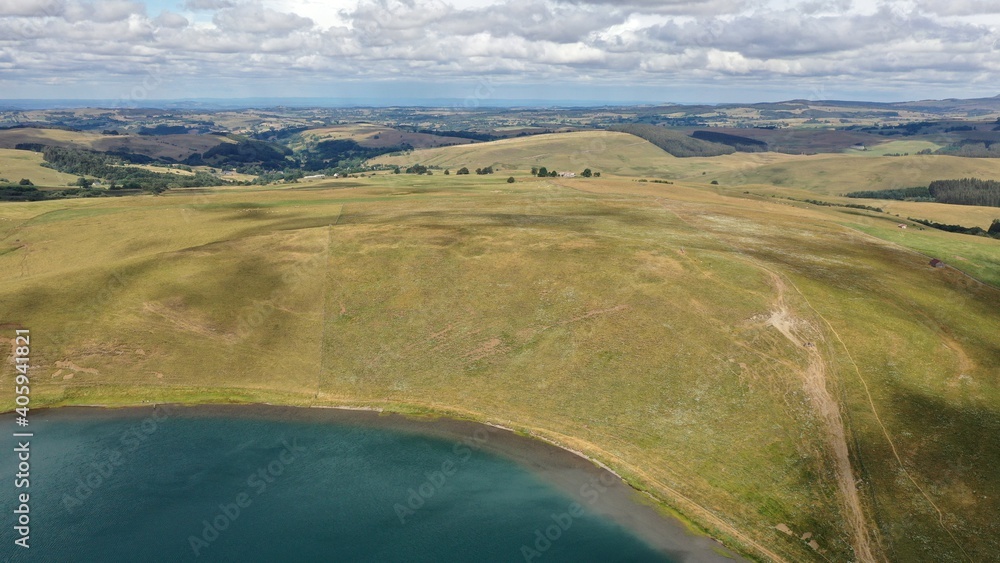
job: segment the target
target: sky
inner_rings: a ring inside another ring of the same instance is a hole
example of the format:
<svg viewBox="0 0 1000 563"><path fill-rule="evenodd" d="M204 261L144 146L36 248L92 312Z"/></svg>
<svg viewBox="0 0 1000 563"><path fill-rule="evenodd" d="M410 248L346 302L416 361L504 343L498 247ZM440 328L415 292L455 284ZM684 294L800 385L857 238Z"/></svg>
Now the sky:
<svg viewBox="0 0 1000 563"><path fill-rule="evenodd" d="M1000 0L204 0L0 0L0 99L104 99L128 101L171 99L272 97L343 98L377 101L456 98L472 105L510 99L633 102L718 103L810 99L845 99L878 101L986 97L1000 95Z"/></svg>

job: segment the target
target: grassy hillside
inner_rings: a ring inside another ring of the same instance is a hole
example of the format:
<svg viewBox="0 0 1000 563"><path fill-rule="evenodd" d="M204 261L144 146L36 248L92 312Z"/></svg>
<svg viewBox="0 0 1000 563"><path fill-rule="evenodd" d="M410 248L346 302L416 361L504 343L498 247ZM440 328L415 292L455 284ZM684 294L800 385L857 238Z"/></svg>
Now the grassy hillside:
<svg viewBox="0 0 1000 563"><path fill-rule="evenodd" d="M230 188L108 200L69 200L0 206L0 314L5 326L32 329L32 404L132 404L147 401L267 401L308 405L350 404L468 416L532 432L591 455L735 547L764 560L985 560L1000 550L999 379L1000 290L976 283L957 271L928 268L924 255L869 235L891 236L890 220L777 201L703 183L651 184L626 179L546 180L506 174L488 177L391 175L286 188ZM679 160L629 135L594 132L421 151L421 163L451 166L590 168L612 171L664 170ZM965 257L984 273L1000 277L1000 241L989 241ZM927 231L918 233L922 245L953 246L956 235Z"/></svg>
<svg viewBox="0 0 1000 563"><path fill-rule="evenodd" d="M55 146L102 151L116 151L123 150L156 158L168 158L180 161L195 153L201 153L222 143L233 143L231 139L215 135L197 135L193 134L149 136L137 135L103 135L99 133L71 131L56 129L17 128L0 130L0 148L13 148L20 143L35 143Z"/></svg>
<svg viewBox="0 0 1000 563"><path fill-rule="evenodd" d="M709 157L731 154L737 149L721 142L712 142L690 136L678 131L658 126L643 124L627 124L612 126L611 130L631 134L648 141L674 156L679 157Z"/></svg>
<svg viewBox="0 0 1000 563"><path fill-rule="evenodd" d="M293 143L292 147L296 149L304 148L308 144L312 144L326 140L337 140L346 139L353 140L362 146L378 148L408 145L414 148L430 148L449 145L469 144L473 142L469 139L428 134L402 130L382 125L366 123L350 124L310 129L301 133L302 143Z"/></svg>
<svg viewBox="0 0 1000 563"><path fill-rule="evenodd" d="M0 149L0 178L16 183L23 178L30 179L34 185L41 187L64 187L77 180L76 176L62 173L52 169L41 166L43 161L42 154L30 151L10 149Z"/></svg>
<svg viewBox="0 0 1000 563"><path fill-rule="evenodd" d="M708 178L729 184L767 184L784 187L799 188L826 194L843 194L853 191L886 189L925 186L934 180L972 177L987 179L1000 179L1000 159L969 158L935 155L913 155L905 157L867 157L862 153L847 155L815 155L770 165L717 174Z"/></svg>
<svg viewBox="0 0 1000 563"><path fill-rule="evenodd" d="M866 145L866 151L856 151L852 149L847 149L848 152L865 156L877 157L889 154L905 154L914 155L923 150L935 151L945 146L929 140L897 140L882 143L875 145Z"/></svg>
<svg viewBox="0 0 1000 563"><path fill-rule="evenodd" d="M606 174L641 176L653 178L679 178L697 175L711 171L737 170L800 158L772 153L742 153L710 158L706 157L676 158L647 141L626 133L603 131L584 131L516 138L459 147L447 147L416 151L407 155L394 157L388 156L377 158L373 162L393 165L408 166L416 163L455 170L463 166L473 169L490 166L499 171L529 170L532 166L544 166L551 170L581 172L585 167Z"/></svg>

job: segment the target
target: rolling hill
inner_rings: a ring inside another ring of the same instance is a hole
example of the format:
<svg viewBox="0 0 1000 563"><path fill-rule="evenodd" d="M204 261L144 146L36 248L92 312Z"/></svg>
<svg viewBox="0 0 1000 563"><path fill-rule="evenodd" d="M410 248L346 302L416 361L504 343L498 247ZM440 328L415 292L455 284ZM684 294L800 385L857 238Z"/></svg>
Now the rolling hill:
<svg viewBox="0 0 1000 563"><path fill-rule="evenodd" d="M421 150L400 156L385 156L374 159L374 163L402 166L417 164L455 169L465 166L471 169L491 166L500 173L504 171L524 171L536 166L544 166L551 170L580 172L586 167L607 174L669 178L686 177L710 170L721 171L760 166L766 163L783 162L796 157L771 153L735 154L712 158L706 157L679 158L671 155L647 141L627 133L604 131L582 131L514 138L466 146Z"/></svg>
<svg viewBox="0 0 1000 563"><path fill-rule="evenodd" d="M167 192L164 196L66 200L0 205L0 319L32 331L32 406L182 402L270 402L314 406L347 405L488 421L552 441L606 464L636 488L744 554L770 561L988 560L1000 550L1000 408L1000 347L1000 241L934 231L899 230L894 217L862 210L823 207L769 196L794 187L760 186L767 179L832 195L848 180L882 170L883 158L807 157L759 153L680 159L625 133L582 132L422 150L379 163L501 168L496 176L384 174L345 181ZM906 159L886 157L905 179L986 164L934 156L926 170L909 171ZM614 175L588 179L532 178L524 171L534 165L577 171L587 166ZM653 184L626 175L679 178L674 184ZM963 269L931 268L931 255Z"/></svg>
<svg viewBox="0 0 1000 563"><path fill-rule="evenodd" d="M15 183L22 179L29 179L34 185L42 187L64 187L76 181L76 176L59 172L50 168L42 167L43 159L41 153L31 151L10 149L0 149L0 178Z"/></svg>
<svg viewBox="0 0 1000 563"><path fill-rule="evenodd" d="M340 140L347 139L352 140L364 147L378 148L395 147L406 145L416 149L453 145L459 145L473 143L470 139L437 135L403 130L383 125L364 123L351 124L309 129L300 134L304 144L293 144L293 148L302 148L306 145L320 142L326 140Z"/></svg>
<svg viewBox="0 0 1000 563"><path fill-rule="evenodd" d="M749 184L766 184L783 187L794 187L825 194L840 194L863 190L875 190L924 186L935 180L971 177L990 179L1000 178L1000 159L978 158L965 158L941 155L913 155L902 157L866 157L862 154L847 155L815 155L762 166L717 174L709 177L723 183L740 185Z"/></svg>
<svg viewBox="0 0 1000 563"><path fill-rule="evenodd" d="M153 136L149 135L103 135L99 133L37 128L12 128L0 130L0 148L14 148L19 144L39 144L107 152L124 151L143 155L158 159L163 158L182 161L194 153L202 153L223 143L235 142L223 136L186 134Z"/></svg>

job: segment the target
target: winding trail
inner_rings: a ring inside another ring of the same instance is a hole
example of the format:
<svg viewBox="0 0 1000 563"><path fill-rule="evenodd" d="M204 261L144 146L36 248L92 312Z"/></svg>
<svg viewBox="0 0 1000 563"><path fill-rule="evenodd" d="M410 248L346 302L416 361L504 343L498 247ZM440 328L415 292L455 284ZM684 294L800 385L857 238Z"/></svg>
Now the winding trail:
<svg viewBox="0 0 1000 563"><path fill-rule="evenodd" d="M778 274L768 271L777 291L776 308L768 322L796 346L808 350L809 364L804 373L803 386L815 410L819 415L825 427L827 444L834 460L837 485L843 504L844 514L852 536L852 545L859 562L870 563L881 561L874 554L866 518L856 484L846 435L839 404L827 388L826 363L815 344L804 339L796 332L796 328L806 322L792 316L784 299L786 288L784 282Z"/></svg>
<svg viewBox="0 0 1000 563"><path fill-rule="evenodd" d="M799 327L812 328L818 335L823 334L818 327L813 327L805 320L794 317L790 311L785 299L787 287L781 275L731 245L727 245L733 253L734 258L741 259L764 272L769 276L776 291L775 308L768 322L793 344L807 350L809 354L809 365L803 375L803 387L824 424L827 445L834 459L837 485L843 505L843 511L852 539L852 547L859 563L877 563L885 559L876 556L872 544L872 538L858 490L851 461L844 421L841 416L839 404L827 388L827 364L815 343L803 339L795 330ZM656 202L694 230L698 228L683 216L675 206L669 205L663 198L657 198ZM824 321L832 331L832 326L808 302L799 290L793 285L795 291L812 311ZM839 342L844 345L839 335L834 333Z"/></svg>

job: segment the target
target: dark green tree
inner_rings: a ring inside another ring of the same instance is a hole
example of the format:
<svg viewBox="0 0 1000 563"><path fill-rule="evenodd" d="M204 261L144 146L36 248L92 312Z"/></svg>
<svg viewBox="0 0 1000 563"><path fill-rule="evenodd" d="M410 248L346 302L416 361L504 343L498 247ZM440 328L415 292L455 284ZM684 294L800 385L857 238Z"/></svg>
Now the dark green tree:
<svg viewBox="0 0 1000 563"><path fill-rule="evenodd" d="M515 183L516 179L512 176L507 179L507 183Z"/></svg>
<svg viewBox="0 0 1000 563"><path fill-rule="evenodd" d="M998 235L1000 235L1000 219L994 219L991 225L988 230L988 233Z"/></svg>
<svg viewBox="0 0 1000 563"><path fill-rule="evenodd" d="M456 174L459 175L467 175L470 173L468 168L467 167L463 167L458 170Z"/></svg>
<svg viewBox="0 0 1000 563"><path fill-rule="evenodd" d="M537 176L540 177L544 177L548 176L548 172L547 168L543 166L543 167L538 168L537 172Z"/></svg>
<svg viewBox="0 0 1000 563"><path fill-rule="evenodd" d="M17 183L21 186L32 186L33 184L31 180L26 178L23 178Z"/></svg>
<svg viewBox="0 0 1000 563"><path fill-rule="evenodd" d="M586 178L590 178L592 176L592 172L591 169L587 168L585 169L584 169L581 175Z"/></svg>

